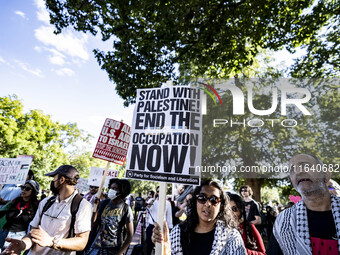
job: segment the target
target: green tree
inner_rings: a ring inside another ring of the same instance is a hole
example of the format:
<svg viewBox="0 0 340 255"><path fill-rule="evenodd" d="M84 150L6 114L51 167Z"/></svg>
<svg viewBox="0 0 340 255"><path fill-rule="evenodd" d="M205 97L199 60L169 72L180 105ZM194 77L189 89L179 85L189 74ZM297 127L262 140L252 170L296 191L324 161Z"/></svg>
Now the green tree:
<svg viewBox="0 0 340 255"><path fill-rule="evenodd" d="M309 116L305 116L294 108L287 109L287 116L281 116L280 110L277 110L270 115L262 116L257 116L251 113L245 108L245 115L233 115L233 100L229 91L221 92L223 105L208 104L208 111L203 120L202 166L235 166L239 171L240 167L248 167L248 169L259 166L277 166L284 165L295 154L301 152L309 152L318 156L328 164L338 162L340 153L337 143L340 137L339 126L339 117L333 116L333 120L325 121L328 114L328 109L325 104L331 91L337 90L339 86L336 80L317 80L313 81L301 80L290 80L290 84L295 83L296 87L307 87L311 92L313 96L305 106L313 113ZM280 184L282 176L255 173L251 171L244 173L211 172L212 167L209 172L203 173L203 175L213 175L217 178L234 178L237 188L242 184L247 184L251 186L254 192L254 198L260 201L260 191L262 186L271 186ZM272 101L272 94L262 94L263 89L273 84L274 80L266 80L260 79L256 81L243 79L235 79L235 85L246 95L249 89L244 85L254 83L253 94L253 104L256 109L270 109ZM294 119L298 124L294 127L284 127L279 123L285 119ZM250 127L247 123L253 119L261 119L263 123L262 127L259 121L252 122L251 125L260 127ZM213 124L216 119L221 119L218 126ZM232 121L238 123L231 126ZM209 84L215 84L212 80Z"/></svg>
<svg viewBox="0 0 340 255"><path fill-rule="evenodd" d="M50 179L44 176L45 173L53 171L59 166L63 164L68 164L73 161L82 171L86 161L91 159L89 154L82 158L74 152L70 153L66 150L70 147L74 149L79 142L88 142L90 137L78 128L76 124L70 123L65 125L52 121L50 116L44 114L39 110L32 110L25 113L21 102L15 94L14 96L0 97L0 157L5 158L13 158L19 155L34 155L34 159L31 168L34 172L37 180L43 187L48 187Z"/></svg>
<svg viewBox="0 0 340 255"><path fill-rule="evenodd" d="M321 64L323 72L334 73L339 67L339 2L330 0L308 1L292 0L266 0L216 1L195 0L185 1L175 0L171 1L147 0L136 1L110 0L77 1L73 0L47 0L46 4L50 14L50 22L55 25L56 33L60 33L64 28L71 26L80 31L95 34L100 33L104 41L112 40L113 49L107 52L95 48L94 53L101 68L107 72L110 79L115 83L117 92L125 101L126 105L135 102L136 88L158 87L164 82L170 79L177 81L187 75L193 76L226 77L242 71L246 67L252 65L257 55L264 49L276 50L285 48L292 52L298 47L303 46L308 47L307 54L296 67L297 72L305 69L304 74L309 74L309 70L318 70ZM333 26L330 31L324 27ZM317 59L312 59L317 55Z"/></svg>

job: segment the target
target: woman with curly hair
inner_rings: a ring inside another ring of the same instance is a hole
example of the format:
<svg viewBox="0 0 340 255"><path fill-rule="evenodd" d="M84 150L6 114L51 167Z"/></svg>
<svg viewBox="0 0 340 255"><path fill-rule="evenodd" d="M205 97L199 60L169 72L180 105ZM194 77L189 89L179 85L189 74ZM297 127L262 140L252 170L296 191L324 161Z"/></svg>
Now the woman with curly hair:
<svg viewBox="0 0 340 255"><path fill-rule="evenodd" d="M248 221L246 217L246 213L243 201L239 195L235 194L227 193L230 199L230 206L233 212L235 220L238 224L238 228L241 234L247 251L247 255L265 255L265 249L263 241L261 236L259 232L256 228L254 224Z"/></svg>
<svg viewBox="0 0 340 255"><path fill-rule="evenodd" d="M40 187L39 183L34 180L27 180L24 185L21 186L21 192L20 196L11 201L11 204L9 209L0 212L0 217L2 217L5 213L7 222L6 223L1 231L0 238L0 249L4 249L11 243L5 242L5 237L10 237L16 239L20 239L26 235L28 228L30 223L34 217L38 207L38 203L37 195L39 191Z"/></svg>
<svg viewBox="0 0 340 255"><path fill-rule="evenodd" d="M169 236L167 227L165 222L163 234L160 231L158 223L154 230L152 238L153 242L164 242L165 246L166 254L201 255L212 255L223 254L244 255L246 254L242 239L239 232L234 228L236 227L231 210L229 206L229 200L218 183L212 180L206 180L198 187L194 191L188 205L187 218L184 222L177 225L173 228Z"/></svg>

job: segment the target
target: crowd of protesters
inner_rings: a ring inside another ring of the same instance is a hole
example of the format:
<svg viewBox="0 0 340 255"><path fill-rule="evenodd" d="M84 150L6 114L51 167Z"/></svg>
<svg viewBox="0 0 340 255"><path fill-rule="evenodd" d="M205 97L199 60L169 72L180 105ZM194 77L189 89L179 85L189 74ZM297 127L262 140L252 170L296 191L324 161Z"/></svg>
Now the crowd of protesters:
<svg viewBox="0 0 340 255"><path fill-rule="evenodd" d="M98 195L99 186L90 186L88 192L82 196L75 188L80 175L77 169L69 165L64 165L45 175L52 178L50 189L54 195L38 200L40 185L34 178L34 173L30 170L24 185L4 185L0 193L0 248L3 254L50 254L71 255L75 254L96 255L124 255L129 249L134 233L141 234L144 248L139 254L152 255L157 242L162 243L164 254L203 254L246 254L250 255L277 254L339 254L340 218L340 186L330 176L329 172L314 172L302 171L305 165L313 166L322 163L320 159L311 154L297 154L290 161L290 165L301 171L291 171L290 178L295 189L301 196L301 201L290 202L287 206L257 203L253 198L253 192L250 186L242 184L237 193L225 192L222 186L216 181L211 179L202 181L200 186L194 188L178 185L174 196L166 200L165 218L162 232L156 221L158 212L159 188L147 192L145 199L140 192L134 199L129 181L125 179L110 179L106 196Z"/></svg>

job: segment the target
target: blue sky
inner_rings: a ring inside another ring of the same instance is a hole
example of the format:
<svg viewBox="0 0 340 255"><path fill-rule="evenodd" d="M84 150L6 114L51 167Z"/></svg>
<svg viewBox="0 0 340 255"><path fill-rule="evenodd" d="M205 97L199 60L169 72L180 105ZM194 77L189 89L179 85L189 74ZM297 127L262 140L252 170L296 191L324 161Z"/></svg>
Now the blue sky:
<svg viewBox="0 0 340 255"><path fill-rule="evenodd" d="M110 118L123 121L131 126L132 120L133 106L128 108L123 107L123 100L116 94L114 84L110 82L105 71L101 70L92 52L95 47L104 50L111 50L110 42L102 42L100 36L95 37L69 29L64 30L60 35L53 35L54 27L49 24L49 18L43 0L0 0L0 96L16 94L22 101L26 111L32 109L40 109L46 114L51 115L52 119L61 123L76 122L80 128L93 135L95 144L105 118ZM277 63L287 58L287 54L277 53Z"/></svg>
<svg viewBox="0 0 340 255"><path fill-rule="evenodd" d="M131 124L133 107L125 108L122 99L116 94L114 84L110 82L105 71L101 70L93 55L92 50L96 48L110 50L109 43L103 43L99 36L95 37L69 29L57 36L53 34L53 26L49 25L48 16L43 0L0 0L0 97L15 94L22 100L25 110L38 109L51 116L53 120L65 124L69 122L76 122L80 128L95 136L96 141L105 119L110 118L118 120L122 120L126 123Z"/></svg>

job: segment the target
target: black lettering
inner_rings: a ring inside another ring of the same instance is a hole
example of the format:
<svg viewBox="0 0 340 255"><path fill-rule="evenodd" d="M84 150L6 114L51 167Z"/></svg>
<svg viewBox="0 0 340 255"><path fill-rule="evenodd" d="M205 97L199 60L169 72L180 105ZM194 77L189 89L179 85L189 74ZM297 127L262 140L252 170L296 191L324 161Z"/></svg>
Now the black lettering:
<svg viewBox="0 0 340 255"><path fill-rule="evenodd" d="M175 173L182 173L183 171L183 167L186 157L186 155L188 150L188 146L181 146L182 149L181 150L179 160L178 158L179 154L178 150L179 146L171 146L170 157L168 154L168 146L163 145L163 156L164 172L171 172L172 167L174 164L175 168Z"/></svg>
<svg viewBox="0 0 340 255"><path fill-rule="evenodd" d="M145 164L147 149L147 145L142 145L142 151L140 154L139 146L137 145L133 145L132 148L131 155L131 159L129 168L131 169L135 169L135 165L136 161L137 158L138 169L140 170L144 170L145 168Z"/></svg>

